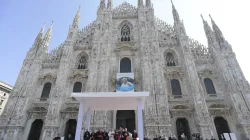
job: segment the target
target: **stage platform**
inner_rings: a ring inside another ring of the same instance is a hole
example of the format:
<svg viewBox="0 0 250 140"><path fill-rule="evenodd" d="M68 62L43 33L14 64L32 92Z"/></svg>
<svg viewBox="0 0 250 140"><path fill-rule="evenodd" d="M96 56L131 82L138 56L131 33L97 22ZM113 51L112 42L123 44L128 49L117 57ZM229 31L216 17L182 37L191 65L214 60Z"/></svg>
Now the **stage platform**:
<svg viewBox="0 0 250 140"><path fill-rule="evenodd" d="M137 110L138 128L138 133L139 139L144 139L143 128L143 119L142 110L143 110L146 98L147 97L149 96L149 92L85 92L81 93L73 93L70 95L76 99L76 100L80 102L79 110L78 115L77 126L75 140L81 140L80 138L84 136L81 136L83 114L83 108L88 109L87 114L86 126L89 128L91 116L91 111L94 110Z"/></svg>

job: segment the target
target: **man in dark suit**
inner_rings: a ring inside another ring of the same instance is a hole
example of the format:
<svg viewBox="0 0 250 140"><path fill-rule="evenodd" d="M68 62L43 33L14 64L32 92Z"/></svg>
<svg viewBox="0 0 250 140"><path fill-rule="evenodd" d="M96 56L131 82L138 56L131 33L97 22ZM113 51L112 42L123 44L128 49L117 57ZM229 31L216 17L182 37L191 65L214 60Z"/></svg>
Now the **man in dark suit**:
<svg viewBox="0 0 250 140"><path fill-rule="evenodd" d="M84 140L90 140L91 136L89 131L87 130L89 129L87 129L84 134Z"/></svg>

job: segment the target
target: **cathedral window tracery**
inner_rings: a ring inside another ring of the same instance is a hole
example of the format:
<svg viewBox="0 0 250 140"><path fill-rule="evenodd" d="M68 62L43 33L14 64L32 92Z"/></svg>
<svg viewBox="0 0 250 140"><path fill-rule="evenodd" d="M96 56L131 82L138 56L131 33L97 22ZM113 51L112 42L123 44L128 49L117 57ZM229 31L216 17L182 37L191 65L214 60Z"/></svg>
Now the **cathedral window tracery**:
<svg viewBox="0 0 250 140"><path fill-rule="evenodd" d="M76 67L78 69L87 69L88 67L88 59L87 55L81 55L78 60Z"/></svg>
<svg viewBox="0 0 250 140"><path fill-rule="evenodd" d="M122 26L121 31L121 41L130 41L130 37L131 39L130 34L130 27L126 24Z"/></svg>
<svg viewBox="0 0 250 140"><path fill-rule="evenodd" d="M216 94L216 92L214 86L214 85L211 79L207 78L204 79L204 83L206 90L207 94Z"/></svg>
<svg viewBox="0 0 250 140"><path fill-rule="evenodd" d="M174 57L172 53L167 53L166 56L165 60L166 58L166 66L176 66L176 62Z"/></svg>
<svg viewBox="0 0 250 140"><path fill-rule="evenodd" d="M51 89L52 84L49 82L47 83L45 83L43 89L41 97L41 100L47 100L49 97Z"/></svg>

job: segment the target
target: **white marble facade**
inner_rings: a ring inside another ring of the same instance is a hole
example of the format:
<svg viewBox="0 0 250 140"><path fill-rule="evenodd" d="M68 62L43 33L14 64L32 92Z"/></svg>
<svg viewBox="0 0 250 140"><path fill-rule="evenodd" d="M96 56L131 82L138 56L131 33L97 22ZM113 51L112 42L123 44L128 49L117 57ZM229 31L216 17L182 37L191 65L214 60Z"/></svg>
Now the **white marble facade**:
<svg viewBox="0 0 250 140"><path fill-rule="evenodd" d="M231 47L212 18L212 29L203 18L205 33L208 40L208 48L187 36L184 25L173 4L173 10L174 26L170 25L155 17L151 0L138 0L137 8L126 2L116 8L112 8L112 0L108 0L107 5L105 0L101 0L96 20L82 29L78 27L80 16L80 9L79 9L69 30L67 38L62 44L51 52L47 53L48 47L52 33L52 24L44 35L44 26L40 31L32 47L28 52L17 80L0 120L0 139L7 140L24 140L28 139L33 122L39 120L42 125L40 140L52 139L57 133L64 134L67 120L77 119L78 103L70 95L76 82L82 82L81 91L96 92L115 91L115 77L120 69L120 60L125 57L130 58L132 71L135 75L135 91L150 91L150 96L146 102L144 113L145 136L153 137L157 134L168 135L173 134L177 135L178 120L184 120L188 122L190 133L200 133L205 138L217 137L216 125L214 120L218 118L227 122L230 132L235 133L239 140L244 140L250 136L250 117L249 102L246 95L250 93L250 87L244 76ZM115 127L116 111L92 111L91 129L101 128L110 129ZM48 95L42 95L44 87L51 88ZM204 81L211 85L206 90ZM171 88L171 83L178 87Z"/></svg>

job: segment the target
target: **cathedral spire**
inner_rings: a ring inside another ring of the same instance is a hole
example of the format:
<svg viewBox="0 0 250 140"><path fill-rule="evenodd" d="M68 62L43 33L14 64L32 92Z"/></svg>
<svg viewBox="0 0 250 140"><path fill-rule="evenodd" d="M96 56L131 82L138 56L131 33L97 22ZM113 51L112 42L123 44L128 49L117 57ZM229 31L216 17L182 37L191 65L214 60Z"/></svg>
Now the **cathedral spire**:
<svg viewBox="0 0 250 140"><path fill-rule="evenodd" d="M146 5L147 7L151 7L151 0L146 0Z"/></svg>
<svg viewBox="0 0 250 140"><path fill-rule="evenodd" d="M205 21L202 15L201 16L203 23L204 29L208 42L208 44L212 44L213 42L213 38L214 40L213 36L213 32L211 28L207 22L208 21Z"/></svg>
<svg viewBox="0 0 250 140"><path fill-rule="evenodd" d="M105 2L105 0L100 0L100 4L99 9L101 10L105 9L106 5Z"/></svg>
<svg viewBox="0 0 250 140"><path fill-rule="evenodd" d="M78 28L80 19L80 5L79 8L76 15L75 14L74 20L72 26L74 28Z"/></svg>
<svg viewBox="0 0 250 140"><path fill-rule="evenodd" d="M225 41L225 39L220 29L217 25L209 13L209 17L210 17L213 29L214 32L217 40L220 44L221 43Z"/></svg>
<svg viewBox="0 0 250 140"><path fill-rule="evenodd" d="M138 8L143 7L143 0L138 0Z"/></svg>
<svg viewBox="0 0 250 140"><path fill-rule="evenodd" d="M172 12L174 20L174 23L180 23L180 20L178 12L175 7L173 1L171 0L172 6Z"/></svg>
<svg viewBox="0 0 250 140"><path fill-rule="evenodd" d="M47 48L50 42L52 33L52 29L53 21L52 22L44 37L43 40L43 47Z"/></svg>
<svg viewBox="0 0 250 140"><path fill-rule="evenodd" d="M113 6L113 0L108 0L107 8L111 9Z"/></svg>
<svg viewBox="0 0 250 140"><path fill-rule="evenodd" d="M38 34L36 38L33 46L35 47L39 47L38 46L42 40L43 38L44 31L46 23L46 21Z"/></svg>

